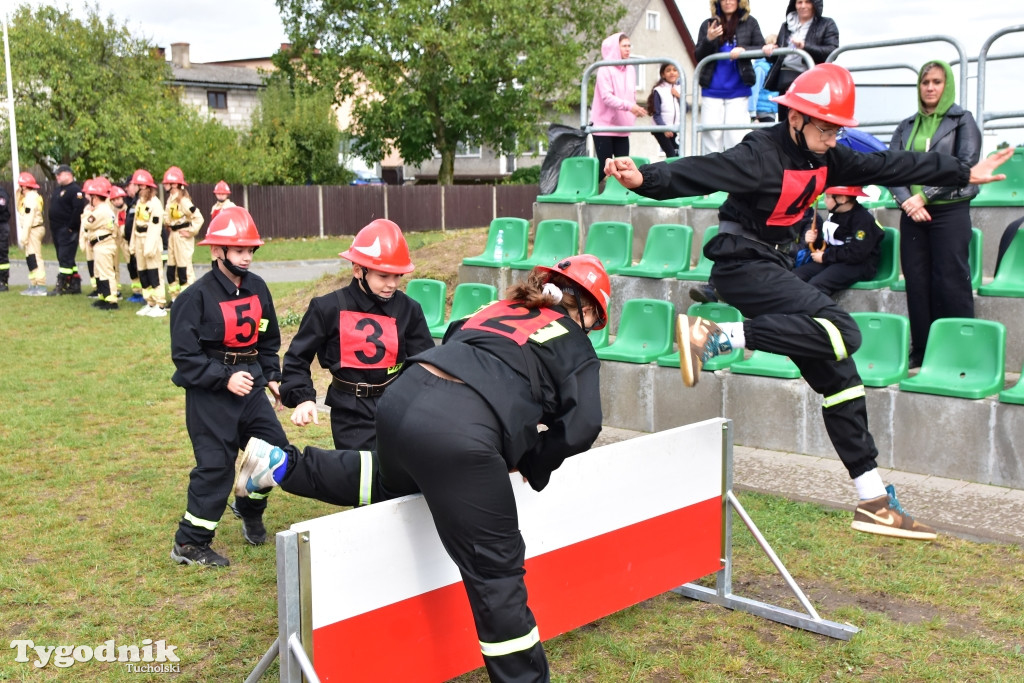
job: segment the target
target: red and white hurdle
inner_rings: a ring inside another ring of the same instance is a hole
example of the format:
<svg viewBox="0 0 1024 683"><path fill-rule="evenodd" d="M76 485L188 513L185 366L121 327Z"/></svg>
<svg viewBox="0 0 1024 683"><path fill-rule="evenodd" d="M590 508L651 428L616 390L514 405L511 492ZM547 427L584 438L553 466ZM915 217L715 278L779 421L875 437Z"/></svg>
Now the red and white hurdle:
<svg viewBox="0 0 1024 683"><path fill-rule="evenodd" d="M565 462L542 494L535 493L517 474L511 475L527 550L526 583L542 639L548 639L668 591L752 613L789 625L848 641L858 628L821 619L733 494L731 421L718 418L590 450ZM382 680L382 664L388 680L429 683L447 680L483 665L471 614L458 571L442 548L422 496L415 495L302 522L277 535L279 637L247 680L256 681L279 653L281 683L312 681ZM732 512L737 512L803 605L807 614L736 596L731 591ZM687 584L715 572L715 589Z"/></svg>

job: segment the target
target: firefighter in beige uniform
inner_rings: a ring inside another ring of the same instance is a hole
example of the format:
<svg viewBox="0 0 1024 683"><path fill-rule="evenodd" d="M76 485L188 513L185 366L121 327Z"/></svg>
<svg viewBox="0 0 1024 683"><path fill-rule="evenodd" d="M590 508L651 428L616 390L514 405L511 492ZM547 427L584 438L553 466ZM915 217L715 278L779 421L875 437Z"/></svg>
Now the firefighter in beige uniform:
<svg viewBox="0 0 1024 683"><path fill-rule="evenodd" d="M146 304L136 313L141 316L158 317L166 316L164 289L161 270L162 252L163 205L156 196L156 184L151 174L144 169L138 169L132 176L131 182L139 187L135 207L135 214L130 242L130 252L135 255L142 293Z"/></svg>
<svg viewBox="0 0 1024 683"><path fill-rule="evenodd" d="M107 198L109 187L99 178L92 178L83 185L83 192L87 195L89 204L82 213L81 232L82 238L91 249L97 290L97 297L92 306L104 310L118 309L118 274L116 269L118 245L117 235L118 229L116 216Z"/></svg>
<svg viewBox="0 0 1024 683"><path fill-rule="evenodd" d="M218 214L221 210L236 206L234 202L230 200L231 188L224 180L220 180L214 187L213 193L217 201L212 207L210 216L211 222Z"/></svg>
<svg viewBox="0 0 1024 683"><path fill-rule="evenodd" d="M180 168L172 166L165 173L162 181L168 196L164 212L166 225L169 229L167 271L168 293L172 303L180 292L195 280L195 276L192 261L195 245L195 237L202 227L204 220L202 214L193 202L186 188L187 184Z"/></svg>
<svg viewBox="0 0 1024 683"><path fill-rule="evenodd" d="M83 214L80 218L81 228L79 232L79 249L86 257L90 286L94 289L89 293L88 298L97 299L99 294L95 272L95 260L91 242L86 233L86 223L85 214L89 212L93 205L91 197L86 196L87 204L83 210ZM104 202L108 200L111 184L107 178L99 176L90 180L94 195L101 197ZM83 194L87 194L84 189L85 185L83 183Z"/></svg>
<svg viewBox="0 0 1024 683"><path fill-rule="evenodd" d="M41 246L45 231L43 214L44 206L43 199L38 190L39 186L33 175L28 172L23 172L19 175L16 196L16 203L18 227L17 231L19 244L25 252L28 270L29 286L20 293L29 296L46 296L45 273L41 252Z"/></svg>

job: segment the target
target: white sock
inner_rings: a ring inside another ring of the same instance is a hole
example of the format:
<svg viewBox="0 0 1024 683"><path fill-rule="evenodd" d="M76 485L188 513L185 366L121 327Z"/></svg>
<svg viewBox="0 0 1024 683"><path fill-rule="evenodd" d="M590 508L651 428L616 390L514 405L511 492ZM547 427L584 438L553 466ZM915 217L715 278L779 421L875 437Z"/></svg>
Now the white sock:
<svg viewBox="0 0 1024 683"><path fill-rule="evenodd" d="M745 338L743 322L725 322L717 324L728 337L733 349L745 348Z"/></svg>
<svg viewBox="0 0 1024 683"><path fill-rule="evenodd" d="M854 481L858 494L859 500L867 500L880 497L887 494L884 484L879 474L877 469L873 469L855 478Z"/></svg>

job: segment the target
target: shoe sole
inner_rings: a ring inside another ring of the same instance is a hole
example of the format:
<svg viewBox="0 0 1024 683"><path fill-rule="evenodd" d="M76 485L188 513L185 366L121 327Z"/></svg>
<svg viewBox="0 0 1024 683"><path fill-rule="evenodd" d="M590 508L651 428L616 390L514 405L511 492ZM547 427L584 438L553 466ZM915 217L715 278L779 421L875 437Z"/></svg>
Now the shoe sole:
<svg viewBox="0 0 1024 683"><path fill-rule="evenodd" d="M680 368L683 384L687 387L692 387L696 385L698 380L698 375L694 372L693 359L690 349L689 332L690 328L689 317L684 314L677 315L676 336L676 341L680 355Z"/></svg>
<svg viewBox="0 0 1024 683"><path fill-rule="evenodd" d="M936 532L918 532L910 530L888 527L868 522L854 521L850 524L852 529L866 533L891 537L902 538L909 540L934 540L938 537Z"/></svg>
<svg viewBox="0 0 1024 683"><path fill-rule="evenodd" d="M267 540L266 534L262 540L254 540L247 534L244 522L243 520L242 527L242 531L243 539L249 544L253 546L260 546L266 544Z"/></svg>
<svg viewBox="0 0 1024 683"><path fill-rule="evenodd" d="M247 498L249 495L246 484L249 479L259 465L259 458L245 449L239 462L238 471L233 489L236 498Z"/></svg>

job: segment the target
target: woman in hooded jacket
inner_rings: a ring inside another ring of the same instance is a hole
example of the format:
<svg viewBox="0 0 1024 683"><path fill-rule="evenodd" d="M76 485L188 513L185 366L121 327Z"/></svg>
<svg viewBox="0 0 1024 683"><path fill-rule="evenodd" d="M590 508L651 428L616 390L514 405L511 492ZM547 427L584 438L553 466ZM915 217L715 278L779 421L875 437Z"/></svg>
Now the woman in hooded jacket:
<svg viewBox="0 0 1024 683"><path fill-rule="evenodd" d="M625 127L633 125L637 116L643 116L648 112L636 102L636 70L626 65L598 67L596 76L594 95L591 110L591 124L596 127L620 126ZM599 162L599 179L604 177L603 170L606 159L614 157L629 156L629 132L598 132L592 135L596 154ZM607 37L602 43L602 61L629 59L631 51L630 38L624 33L616 33Z"/></svg>
<svg viewBox="0 0 1024 683"><path fill-rule="evenodd" d="M771 70L765 80L765 89L785 93L799 74L807 70L807 65L799 55L793 54L780 58L771 59L773 50L777 47L785 47L801 49L809 54L816 65L824 63L829 55L839 46L839 34L837 26L833 19L823 16L823 0L789 0L786 17L773 44L766 44L763 49L766 56L773 62ZM778 121L786 120L788 107L778 104Z"/></svg>
<svg viewBox="0 0 1024 683"><path fill-rule="evenodd" d="M901 265L906 282L907 303L911 334L910 366L921 366L931 324L936 319L950 317L974 318L974 306L969 259L972 224L969 211L971 198L978 194L979 186L970 184L962 187L944 186L902 186L889 188L901 208L900 227ZM947 63L936 60L926 63L920 70L918 80L918 112L900 122L892 137L889 149L950 154L971 165L979 161L982 141L980 131L972 114L955 103L955 87L952 69Z"/></svg>
<svg viewBox="0 0 1024 683"><path fill-rule="evenodd" d="M749 124L747 109L752 86L756 81L756 76L750 59L737 59L744 51L760 49L765 42L756 19L750 16L749 0L710 0L711 18L703 22L699 28L695 54L698 61L714 54L724 52L729 54L730 60L721 60L702 70L699 79L702 90L701 101L701 125L734 124ZM705 130L702 134L702 153L721 152L738 144L747 131L740 129L728 130Z"/></svg>

